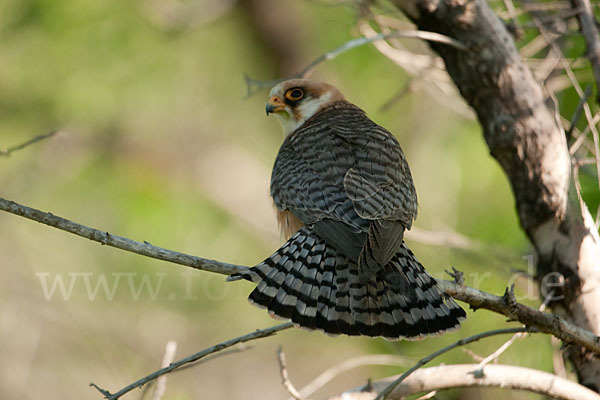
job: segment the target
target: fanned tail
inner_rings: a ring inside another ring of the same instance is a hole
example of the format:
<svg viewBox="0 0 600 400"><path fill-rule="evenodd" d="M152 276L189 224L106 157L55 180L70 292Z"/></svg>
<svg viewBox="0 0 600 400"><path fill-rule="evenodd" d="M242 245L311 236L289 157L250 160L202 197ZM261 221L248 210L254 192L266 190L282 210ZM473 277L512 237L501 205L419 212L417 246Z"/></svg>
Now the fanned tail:
<svg viewBox="0 0 600 400"><path fill-rule="evenodd" d="M230 280L245 279L258 284L249 297L250 302L262 308L267 308L271 316L292 320L297 326L313 330L320 330L330 334L382 336L388 339L419 339L429 335L439 334L459 326L466 313L450 297L439 289L435 282L403 242L394 257L377 273L359 277L359 268L357 263L339 254L306 226L301 229L270 257L247 271L231 275Z"/></svg>

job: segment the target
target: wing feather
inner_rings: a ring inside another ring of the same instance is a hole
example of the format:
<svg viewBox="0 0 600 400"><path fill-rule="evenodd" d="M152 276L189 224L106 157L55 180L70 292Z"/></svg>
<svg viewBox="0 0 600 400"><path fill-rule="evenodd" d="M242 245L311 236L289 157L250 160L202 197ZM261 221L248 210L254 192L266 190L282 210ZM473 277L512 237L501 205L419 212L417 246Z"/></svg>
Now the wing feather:
<svg viewBox="0 0 600 400"><path fill-rule="evenodd" d="M276 160L271 181L271 193L278 210L288 210L306 225L314 225L318 236L355 261L368 246L373 260L380 265L385 265L394 254L401 242L404 230L410 228L417 211L417 199L409 168L398 142L388 131L371 121L361 109L345 101L340 101L320 111L285 139Z"/></svg>

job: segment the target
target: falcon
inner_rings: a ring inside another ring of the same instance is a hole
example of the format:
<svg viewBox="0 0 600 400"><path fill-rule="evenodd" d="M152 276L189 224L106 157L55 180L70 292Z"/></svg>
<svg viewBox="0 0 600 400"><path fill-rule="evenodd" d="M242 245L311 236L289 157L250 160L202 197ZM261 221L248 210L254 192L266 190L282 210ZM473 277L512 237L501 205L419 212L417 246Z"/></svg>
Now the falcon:
<svg viewBox="0 0 600 400"><path fill-rule="evenodd" d="M277 115L283 129L284 141L276 158L271 179L271 194L276 208L279 227L287 242L266 260L252 268L229 276L229 280L245 279L258 284L248 297L251 303L267 309L271 316L291 320L296 326L332 334L379 336L389 339L419 339L458 327L467 314L435 282L403 241L404 231L410 229L417 212L417 197L410 170L398 141L391 133L368 118L364 111L346 100L339 90L329 84L300 79L292 79L280 83L271 90L265 113Z"/></svg>

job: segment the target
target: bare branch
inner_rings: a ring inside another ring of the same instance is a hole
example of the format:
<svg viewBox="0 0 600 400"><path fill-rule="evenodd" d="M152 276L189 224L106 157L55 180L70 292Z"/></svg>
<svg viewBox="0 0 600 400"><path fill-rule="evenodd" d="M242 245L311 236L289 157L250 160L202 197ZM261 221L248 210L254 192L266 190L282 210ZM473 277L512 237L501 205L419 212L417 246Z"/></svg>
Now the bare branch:
<svg viewBox="0 0 600 400"><path fill-rule="evenodd" d="M0 210L24 217L47 225L55 228L60 229L105 245L157 259L167 261L201 270L228 275L247 269L247 267L201 258L151 245L149 242L140 242L105 232L73 222L64 218L0 198Z"/></svg>
<svg viewBox="0 0 600 400"><path fill-rule="evenodd" d="M502 353L504 353L517 339L525 337L527 334L527 332L517 332L508 340L503 344L495 351L486 357L480 360L478 366L477 373L483 374L483 368L492 361L496 361ZM550 301L553 297L554 293L547 296L543 303L542 303L538 309L540 311L544 311L546 307Z"/></svg>
<svg viewBox="0 0 600 400"><path fill-rule="evenodd" d="M591 129L590 127L597 124L600 120L600 113L596 113L596 114L588 124L581 134L577 138L575 142L573 143L569 149L569 154L574 155L579 149L583 145L588 143L584 140L588 137L587 136ZM596 150L591 146L589 146L588 151L592 152Z"/></svg>
<svg viewBox="0 0 600 400"><path fill-rule="evenodd" d="M186 365L194 362L206 356L220 351L240 343L262 338L269 337L280 331L291 328L293 325L290 321L276 326L260 330L220 343L173 363L166 367L152 373L136 381L113 394L99 387L95 384L91 382L90 386L94 387L104 395L106 399L111 400L118 399L125 394L136 388L139 388L163 375L174 371Z"/></svg>
<svg viewBox="0 0 600 400"><path fill-rule="evenodd" d="M475 51L458 51L451 47L430 43L430 47L443 58L448 72L461 94L476 113L491 155L500 163L510 181L515 198L520 223L538 253L537 274L561 273L566 283L556 306L560 305L574 324L600 335L600 315L597 311L600 300L597 262L600 257L600 238L589 211L572 204L569 197L571 163L563 130L545 104L544 93L523 61L506 26L484 0L461 1L393 0L392 2L410 18L419 30L434 31L459 40ZM569 355L576 368L579 381L597 390L600 379L600 360L595 353L573 345L569 350ZM548 37L551 48L560 59L567 76L580 97L584 95L572 69L562 58L562 51L538 20L532 19L542 34ZM591 127L595 148L600 148L600 136ZM584 103L584 111L588 124L593 119L588 105ZM559 6L572 7L567 1Z"/></svg>
<svg viewBox="0 0 600 400"><path fill-rule="evenodd" d="M587 101L591 93L592 88L589 84L584 91L584 96L580 98L580 101L571 119L569 127L566 133L567 141L570 141L571 136L573 131L577 124L581 116L583 109L584 105Z"/></svg>
<svg viewBox="0 0 600 400"><path fill-rule="evenodd" d="M544 313L526 306L517 302L508 290L503 296L498 296L448 281L438 280L440 288L456 299L469 303L473 309L484 308L507 316L511 319L536 328L542 332L549 333L561 339L567 343L576 343L600 355L600 339L590 331L580 328L558 316ZM82 225L52 214L47 213L0 198L0 210L21 216L77 235L110 246L149 257L171 262L201 270L227 275L247 269L248 267L206 259L154 246L146 242L142 243Z"/></svg>
<svg viewBox="0 0 600 400"><path fill-rule="evenodd" d="M37 136L21 144L4 149L0 149L0 156L6 157L10 156L14 152L20 150L33 144L51 137L55 135L58 131L53 131L48 133Z"/></svg>
<svg viewBox="0 0 600 400"><path fill-rule="evenodd" d="M433 398L437 395L437 391L433 390L435 391L431 391L420 397L414 400L427 400Z"/></svg>
<svg viewBox="0 0 600 400"><path fill-rule="evenodd" d="M516 333L508 340L495 351L489 355L479 362L477 370L479 371L483 371L483 368L491 362L498 359L500 355L506 351L518 338L525 336L525 331Z"/></svg>
<svg viewBox="0 0 600 400"><path fill-rule="evenodd" d="M308 76L317 66L325 61L333 59L342 54L352 49L371 43L392 38L416 38L428 41L437 42L451 46L465 52L468 48L458 41L440 34L431 32L416 30L399 30L384 34L382 33L367 37L365 36L351 40L336 48L318 57L309 64L303 69L291 77L275 80L269 80L263 81L253 79L246 74L244 78L247 86L247 97L250 97L260 89L273 86L278 83L286 79L295 78L302 78Z"/></svg>
<svg viewBox="0 0 600 400"><path fill-rule="evenodd" d="M578 19L582 34L585 40L587 47L587 57L589 58L596 81L597 89L597 100L600 104L600 39L598 29L595 22L594 13L591 4L589 0L573 0L573 5L579 10Z"/></svg>
<svg viewBox="0 0 600 400"><path fill-rule="evenodd" d="M282 383L285 388L292 397L297 400L301 400L302 397L290 380L287 371L285 359L285 354L284 354L281 346L279 346L277 352L278 359L280 368L280 372L282 379Z"/></svg>
<svg viewBox="0 0 600 400"><path fill-rule="evenodd" d="M407 357L395 355L383 354L377 354L375 355L367 355L351 358L333 366L322 373L311 382L299 391L300 397L303 398L310 396L337 376L347 371L360 366L369 365L395 365L395 366L408 364L409 360Z"/></svg>
<svg viewBox="0 0 600 400"><path fill-rule="evenodd" d="M508 13L510 20L510 27L517 35L515 36L519 36L523 34L522 29L519 25L517 18L517 15L515 7L512 1L513 0L504 0L504 3Z"/></svg>
<svg viewBox="0 0 600 400"><path fill-rule="evenodd" d="M560 341L555 337L551 337L553 367L555 375L563 378L567 378L567 373L565 363L563 358L563 354L560 350Z"/></svg>
<svg viewBox="0 0 600 400"><path fill-rule="evenodd" d="M392 392L387 399L398 400L413 394L459 387L494 387L508 389L523 390L546 395L559 400L600 400L600 396L591 390L579 384L549 373L519 366L497 365L487 365L484 376L476 376L471 373L477 366L476 364L457 364L418 369ZM365 397L364 386L358 387L340 396L330 398L330 400L370 400L374 399L377 393L381 393L396 377L392 377L372 383L372 391Z"/></svg>
<svg viewBox="0 0 600 400"><path fill-rule="evenodd" d="M536 327L539 331L552 334L567 343L577 343L600 355L600 338L591 332L581 328L554 314L545 313L526 306L515 301L514 296L508 288L503 296L498 296L484 292L474 288L459 285L454 282L442 280L438 280L438 284L440 288L454 298L467 303L474 309L482 308L490 310L506 316L512 320L518 321L529 326Z"/></svg>
<svg viewBox="0 0 600 400"><path fill-rule="evenodd" d="M436 351L423 358L406 371L379 393L375 400L382 400L387 398L402 381L421 367L439 356L455 348L492 336L509 333L530 332L534 332L536 331L528 327L519 327L515 328L509 328L487 331L462 339L450 345Z"/></svg>
<svg viewBox="0 0 600 400"><path fill-rule="evenodd" d="M474 361L480 362L485 359L481 356L477 354L473 351L469 349L465 348L460 349L466 354L470 356Z"/></svg>
<svg viewBox="0 0 600 400"><path fill-rule="evenodd" d="M177 343L171 340L167 343L161 367L164 368L168 367L173 361L177 348ZM166 390L166 375L163 375L158 378L153 398L153 400L161 400Z"/></svg>
<svg viewBox="0 0 600 400"><path fill-rule="evenodd" d="M396 42L393 46L386 41L377 41L372 44L381 54L389 59L406 71L411 76L418 76L423 74L423 70L427 72L427 78L420 81L418 85L437 101L441 104L448 107L462 116L469 119L473 119L473 112L462 102L457 100L456 88L451 83L441 58L427 54L417 54L412 51L405 48ZM380 34L370 24L365 21L358 22L358 30L366 37L372 37ZM453 101L448 101L449 97ZM378 21L382 19L377 18Z"/></svg>
<svg viewBox="0 0 600 400"><path fill-rule="evenodd" d="M585 93L581 87L570 65L566 61L564 55L555 40L547 39L549 44L554 52L558 55L558 59L564 68L568 78L579 97L582 99L586 97ZM596 158L596 164L598 179L598 184L600 188L600 136L593 121L593 116L589 104L585 101L583 101L583 109L588 123L588 127L591 131L594 144L594 154ZM540 31L541 35L548 38L551 35L536 17L534 16L533 20L537 25Z"/></svg>

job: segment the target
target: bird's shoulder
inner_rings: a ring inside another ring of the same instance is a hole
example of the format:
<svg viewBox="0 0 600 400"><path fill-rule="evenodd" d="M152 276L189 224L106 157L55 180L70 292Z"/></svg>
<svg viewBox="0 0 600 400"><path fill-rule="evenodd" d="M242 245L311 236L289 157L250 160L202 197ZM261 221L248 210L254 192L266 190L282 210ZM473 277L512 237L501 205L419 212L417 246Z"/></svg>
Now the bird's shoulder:
<svg viewBox="0 0 600 400"><path fill-rule="evenodd" d="M328 144L334 146L333 150L342 152L346 149L364 149L374 147L379 151L387 152L400 155L402 152L398 141L392 133L372 120L363 109L345 100L341 100L333 103L322 109L306 121L284 140L281 148L282 152L295 151L307 145L313 148L322 148Z"/></svg>

